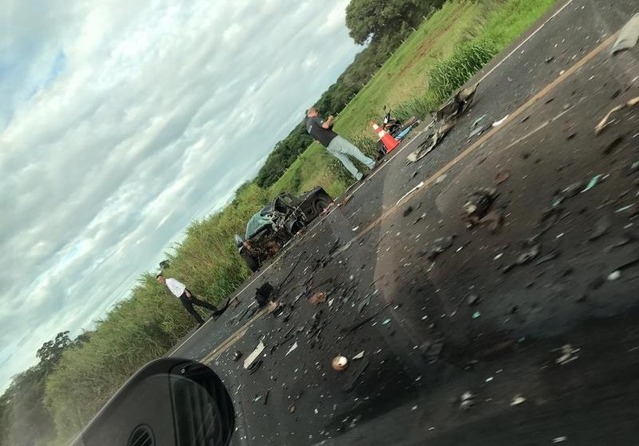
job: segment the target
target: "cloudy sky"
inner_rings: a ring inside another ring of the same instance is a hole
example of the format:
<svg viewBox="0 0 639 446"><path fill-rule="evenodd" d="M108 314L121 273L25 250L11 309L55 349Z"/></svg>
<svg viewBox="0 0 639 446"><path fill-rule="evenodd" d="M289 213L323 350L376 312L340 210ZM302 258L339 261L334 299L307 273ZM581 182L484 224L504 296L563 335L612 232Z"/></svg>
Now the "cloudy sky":
<svg viewBox="0 0 639 446"><path fill-rule="evenodd" d="M201 218L230 200L236 187L254 176L272 147L303 117L303 113L351 62L358 49L349 38L343 21L347 0L326 2L314 0L101 0L1 0L0 9L0 256L0 390L4 389L12 375L33 364L38 346L66 328L77 334L124 297L142 271L153 270L172 241L180 239L183 230L195 218Z"/></svg>

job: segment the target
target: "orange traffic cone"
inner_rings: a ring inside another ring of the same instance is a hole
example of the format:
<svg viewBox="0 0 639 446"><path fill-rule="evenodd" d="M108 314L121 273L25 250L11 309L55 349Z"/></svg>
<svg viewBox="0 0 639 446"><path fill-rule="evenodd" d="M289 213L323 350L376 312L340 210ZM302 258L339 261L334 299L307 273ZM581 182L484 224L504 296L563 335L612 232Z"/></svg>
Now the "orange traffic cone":
<svg viewBox="0 0 639 446"><path fill-rule="evenodd" d="M382 128L378 126L375 122L371 121L372 126L378 135L381 141L386 149L387 153L388 153L395 149L400 143L395 139Z"/></svg>

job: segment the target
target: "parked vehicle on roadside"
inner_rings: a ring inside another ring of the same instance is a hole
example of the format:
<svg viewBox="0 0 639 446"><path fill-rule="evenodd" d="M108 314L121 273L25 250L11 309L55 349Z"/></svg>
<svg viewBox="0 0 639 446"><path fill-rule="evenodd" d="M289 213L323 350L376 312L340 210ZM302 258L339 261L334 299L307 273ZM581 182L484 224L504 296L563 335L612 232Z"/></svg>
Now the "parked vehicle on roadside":
<svg viewBox="0 0 639 446"><path fill-rule="evenodd" d="M264 261L277 255L280 250L298 233L323 212L333 200L322 187L318 187L297 197L285 192L281 193L259 211L252 216L247 223L244 238L236 233L235 242L239 253L253 272L257 271Z"/></svg>

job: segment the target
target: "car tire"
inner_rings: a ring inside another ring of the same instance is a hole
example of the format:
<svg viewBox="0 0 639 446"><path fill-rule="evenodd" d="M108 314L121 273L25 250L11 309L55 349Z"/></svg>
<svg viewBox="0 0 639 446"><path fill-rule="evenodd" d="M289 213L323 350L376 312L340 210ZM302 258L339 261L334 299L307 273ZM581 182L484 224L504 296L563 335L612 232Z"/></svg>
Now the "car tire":
<svg viewBox="0 0 639 446"><path fill-rule="evenodd" d="M313 203L313 208L315 213L315 217L319 216L329 205L332 200L326 197L320 196L315 199Z"/></svg>

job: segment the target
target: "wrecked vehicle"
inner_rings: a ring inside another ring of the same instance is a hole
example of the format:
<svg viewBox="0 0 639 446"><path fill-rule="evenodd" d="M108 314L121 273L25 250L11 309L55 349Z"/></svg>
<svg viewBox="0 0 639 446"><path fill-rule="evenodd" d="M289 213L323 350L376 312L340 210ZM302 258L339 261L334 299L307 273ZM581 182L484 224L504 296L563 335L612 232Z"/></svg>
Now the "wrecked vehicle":
<svg viewBox="0 0 639 446"><path fill-rule="evenodd" d="M298 197L286 192L281 193L259 211L252 216L247 223L245 236L235 235L235 241L239 254L246 262L251 271L256 272L264 261L275 256L286 244L292 237L303 229L323 212L333 200L322 187L318 186Z"/></svg>

